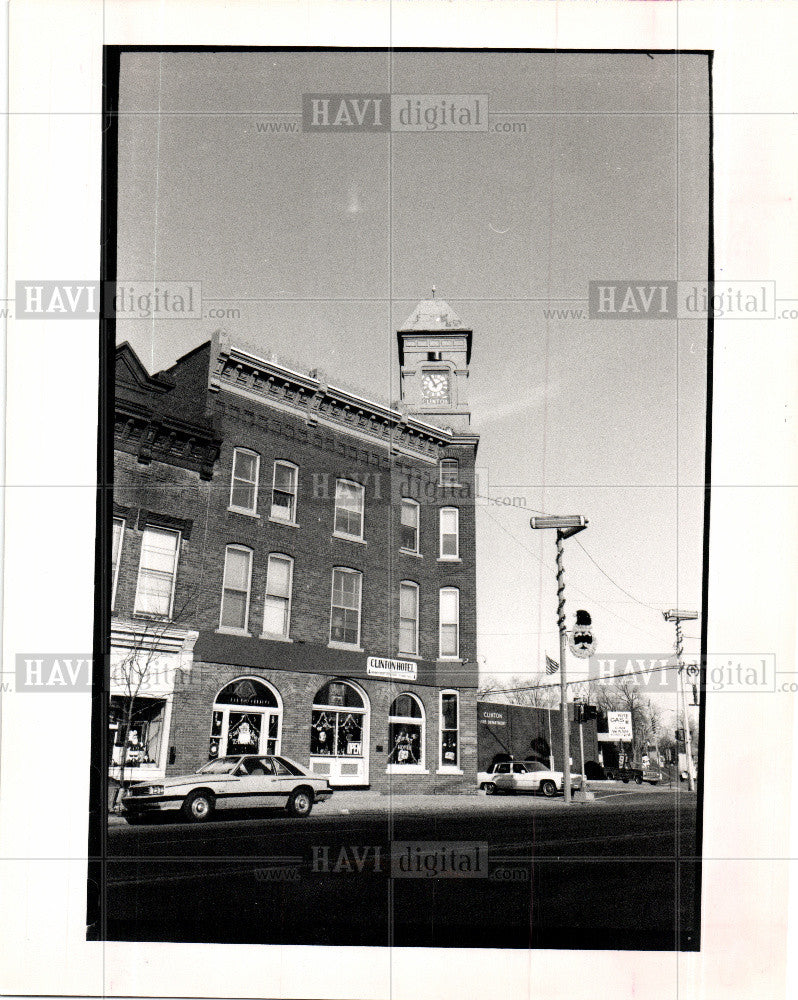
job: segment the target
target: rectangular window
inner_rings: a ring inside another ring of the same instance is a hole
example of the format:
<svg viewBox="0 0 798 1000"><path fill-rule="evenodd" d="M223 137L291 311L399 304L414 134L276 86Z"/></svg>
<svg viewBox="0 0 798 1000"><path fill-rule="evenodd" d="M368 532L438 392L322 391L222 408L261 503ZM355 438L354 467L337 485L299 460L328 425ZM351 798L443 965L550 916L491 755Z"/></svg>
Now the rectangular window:
<svg viewBox="0 0 798 1000"><path fill-rule="evenodd" d="M358 484L338 479L336 486L334 532L349 538L363 540L364 487Z"/></svg>
<svg viewBox="0 0 798 1000"><path fill-rule="evenodd" d="M293 561L290 557L274 554L269 556L267 574L263 633L288 638L290 629L290 615Z"/></svg>
<svg viewBox="0 0 798 1000"><path fill-rule="evenodd" d="M459 460L455 458L445 458L440 461L439 468L439 481L440 485L459 485Z"/></svg>
<svg viewBox="0 0 798 1000"><path fill-rule="evenodd" d="M459 696L457 692L442 692L440 708L441 740L440 764L441 768L459 768Z"/></svg>
<svg viewBox="0 0 798 1000"><path fill-rule="evenodd" d="M459 655L459 592L457 588L441 588L440 593L439 610L440 636L439 641L441 658L457 659Z"/></svg>
<svg viewBox="0 0 798 1000"><path fill-rule="evenodd" d="M275 461L274 468L272 498L270 516L274 519L289 523L296 523L296 506L298 471L297 467L290 463L282 461Z"/></svg>
<svg viewBox="0 0 798 1000"><path fill-rule="evenodd" d="M400 546L404 549L416 553L419 549L419 504L411 500L403 499L401 507L400 536Z"/></svg>
<svg viewBox="0 0 798 1000"><path fill-rule="evenodd" d="M220 628L233 629L243 631L247 631L249 606L252 562L252 550L239 546L226 546L222 601L220 620Z"/></svg>
<svg viewBox="0 0 798 1000"><path fill-rule="evenodd" d="M111 565L112 577L111 608L115 606L115 598L121 558L121 554L124 535L125 523L123 519L119 518L113 518L112 553Z"/></svg>
<svg viewBox="0 0 798 1000"><path fill-rule="evenodd" d="M332 599L330 641L359 646L360 638L361 574L355 571L335 568L332 577Z"/></svg>
<svg viewBox="0 0 798 1000"><path fill-rule="evenodd" d="M259 456L253 452L243 449L235 448L233 455L233 463L229 509L255 514L257 509L257 496L259 473Z"/></svg>
<svg viewBox="0 0 798 1000"><path fill-rule="evenodd" d="M440 513L440 559L455 559L459 557L459 510L455 508L441 508Z"/></svg>
<svg viewBox="0 0 798 1000"><path fill-rule="evenodd" d="M419 588L416 584L409 582L401 582L400 587L400 615L399 638L399 653L418 655Z"/></svg>
<svg viewBox="0 0 798 1000"><path fill-rule="evenodd" d="M141 553L134 609L136 613L167 618L171 618L180 541L180 532L168 529L149 527L143 531Z"/></svg>

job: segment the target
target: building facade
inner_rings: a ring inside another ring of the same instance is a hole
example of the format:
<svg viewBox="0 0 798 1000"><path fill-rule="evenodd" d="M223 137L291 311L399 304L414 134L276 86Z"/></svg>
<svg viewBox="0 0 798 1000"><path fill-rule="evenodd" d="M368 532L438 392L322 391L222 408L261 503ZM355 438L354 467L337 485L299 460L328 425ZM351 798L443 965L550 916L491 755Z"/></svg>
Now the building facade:
<svg viewBox="0 0 798 1000"><path fill-rule="evenodd" d="M476 773L476 687L475 461L478 439L471 430L466 393L472 334L444 301L422 302L399 331L400 403L392 407L331 383L318 370L307 374L218 334L157 376L135 371L153 410L168 411L185 436L165 424L153 439L172 442L144 455L131 438L118 435L116 504L124 525L115 561L114 628L136 626L157 649L147 652L169 688L157 734L158 755L148 746L133 775L185 772L223 754L283 752L338 787L369 787L392 792L474 791ZM135 369L131 349L122 347L125 371ZM132 703L113 684L120 711ZM127 753L143 740L141 725Z"/></svg>
<svg viewBox="0 0 798 1000"><path fill-rule="evenodd" d="M537 760L561 772L563 768L562 735L562 715L559 708L547 708L481 701L477 704L478 736L478 761L480 770L486 770L494 761L512 758L516 760ZM582 722L582 737L586 770L589 778L595 771L592 766L601 761L596 719ZM572 771L580 771L580 724L574 721L573 706L569 706L570 728L569 734Z"/></svg>

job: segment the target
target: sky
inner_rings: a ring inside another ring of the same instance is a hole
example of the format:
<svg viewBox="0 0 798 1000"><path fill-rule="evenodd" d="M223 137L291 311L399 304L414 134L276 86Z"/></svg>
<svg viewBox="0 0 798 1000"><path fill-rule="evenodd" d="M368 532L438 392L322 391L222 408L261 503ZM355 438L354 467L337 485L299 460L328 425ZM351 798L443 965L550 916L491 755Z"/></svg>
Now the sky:
<svg viewBox="0 0 798 1000"><path fill-rule="evenodd" d="M202 320L125 320L118 323L119 340L128 340L151 371L160 370L218 330L389 401L399 396L395 330L433 287L474 331L469 388L473 429L481 435L478 461L489 500L477 510L478 645L482 677L533 679L558 649L553 536L529 529L533 512L585 514L590 527L566 544L567 615L582 607L592 613L599 653L667 656L673 649L673 627L661 619L664 608L701 606L707 332L704 321L588 320L587 282L602 279L701 281L708 271L708 79L706 57L691 54L263 52L126 53L120 67L118 280L200 281L205 315ZM523 122L525 132L323 134L268 130L264 124L300 122L302 93L488 94L492 122ZM686 629L688 658L698 654L699 626ZM568 678L584 677L587 662L568 657Z"/></svg>

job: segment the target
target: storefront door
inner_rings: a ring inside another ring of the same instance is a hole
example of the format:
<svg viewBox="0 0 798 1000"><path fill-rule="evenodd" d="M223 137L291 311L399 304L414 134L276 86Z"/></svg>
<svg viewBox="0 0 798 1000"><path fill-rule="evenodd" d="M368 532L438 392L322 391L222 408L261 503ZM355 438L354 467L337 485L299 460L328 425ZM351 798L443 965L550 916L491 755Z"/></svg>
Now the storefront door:
<svg viewBox="0 0 798 1000"><path fill-rule="evenodd" d="M209 745L209 759L220 757L247 754L279 754L282 709L275 691L260 679L244 678L227 685L219 694L213 707Z"/></svg>
<svg viewBox="0 0 798 1000"><path fill-rule="evenodd" d="M342 681L330 681L320 690L314 699L311 715L310 766L313 775L326 778L333 787L366 785L369 781L368 762L369 732L369 716L367 696L351 683Z"/></svg>

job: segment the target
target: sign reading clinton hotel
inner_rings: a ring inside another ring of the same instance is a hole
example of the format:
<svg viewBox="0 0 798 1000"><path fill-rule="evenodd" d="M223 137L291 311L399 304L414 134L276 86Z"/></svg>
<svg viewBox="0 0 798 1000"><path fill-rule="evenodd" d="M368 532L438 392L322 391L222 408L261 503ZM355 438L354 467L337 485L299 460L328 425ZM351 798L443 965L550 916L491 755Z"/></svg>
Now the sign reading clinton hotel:
<svg viewBox="0 0 798 1000"><path fill-rule="evenodd" d="M390 659L371 656L367 658L366 669L369 676L387 677L412 681L417 680L417 664L413 661L407 661Z"/></svg>

